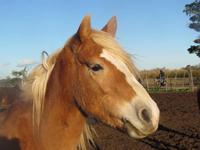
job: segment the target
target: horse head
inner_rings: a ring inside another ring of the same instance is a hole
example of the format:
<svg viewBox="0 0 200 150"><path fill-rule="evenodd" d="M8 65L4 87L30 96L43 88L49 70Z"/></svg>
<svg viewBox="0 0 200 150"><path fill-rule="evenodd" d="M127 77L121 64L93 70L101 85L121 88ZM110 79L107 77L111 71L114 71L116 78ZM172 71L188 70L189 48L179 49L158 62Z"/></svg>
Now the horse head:
<svg viewBox="0 0 200 150"><path fill-rule="evenodd" d="M143 87L137 80L137 70L132 61L129 54L124 51L116 40L114 39L117 25L115 17L112 17L110 21L104 26L102 30L95 30L91 28L90 17L86 16L82 21L77 32L69 41L67 45L66 51L71 51L72 53L70 59L74 67L73 81L74 89L73 94L76 104L86 117L92 117L110 126L121 130L125 129L130 136L136 138L142 138L152 133L157 129L159 121L159 110L157 105Z"/></svg>

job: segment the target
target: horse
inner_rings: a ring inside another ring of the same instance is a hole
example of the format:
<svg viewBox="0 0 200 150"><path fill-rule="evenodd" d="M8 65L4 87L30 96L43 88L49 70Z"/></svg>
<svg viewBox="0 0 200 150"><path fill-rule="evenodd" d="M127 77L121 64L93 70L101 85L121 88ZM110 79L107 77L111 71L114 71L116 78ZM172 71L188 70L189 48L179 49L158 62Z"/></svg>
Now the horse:
<svg viewBox="0 0 200 150"><path fill-rule="evenodd" d="M93 129L89 120L95 120L125 133L134 138L139 139L143 138L156 131L158 127L160 113L157 105L144 88L138 81L139 73L132 60L130 55L125 51L115 39L117 24L116 17L112 17L104 27L100 30L96 30L91 27L91 21L90 16L85 16L82 21L77 31L66 43L63 47L47 57L43 57L42 63L35 67L29 74L24 82L20 93L19 100L17 100L5 111L1 113L0 131L0 135L9 139L19 139L21 150L64 150L87 149L86 145L93 142L92 137Z"/></svg>

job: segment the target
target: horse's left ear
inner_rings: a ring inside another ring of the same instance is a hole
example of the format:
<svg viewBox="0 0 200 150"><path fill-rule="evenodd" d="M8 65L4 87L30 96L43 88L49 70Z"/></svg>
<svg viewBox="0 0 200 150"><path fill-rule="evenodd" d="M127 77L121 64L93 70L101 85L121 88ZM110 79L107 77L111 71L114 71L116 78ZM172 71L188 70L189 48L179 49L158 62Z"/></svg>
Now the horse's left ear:
<svg viewBox="0 0 200 150"><path fill-rule="evenodd" d="M80 25L77 33L79 37L82 42L86 39L88 38L92 31L91 26L91 21L90 16L85 16L82 21Z"/></svg>
<svg viewBox="0 0 200 150"><path fill-rule="evenodd" d="M114 38L116 33L117 27L117 21L116 16L113 16L108 22L102 29L102 31L104 31L111 34Z"/></svg>

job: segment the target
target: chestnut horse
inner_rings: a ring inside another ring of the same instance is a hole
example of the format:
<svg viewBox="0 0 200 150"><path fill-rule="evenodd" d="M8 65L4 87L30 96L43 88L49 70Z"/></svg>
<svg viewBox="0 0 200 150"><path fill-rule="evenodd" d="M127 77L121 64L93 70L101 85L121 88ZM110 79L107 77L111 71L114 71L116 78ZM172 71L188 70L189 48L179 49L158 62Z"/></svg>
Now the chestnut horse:
<svg viewBox="0 0 200 150"><path fill-rule="evenodd" d="M65 150L86 149L85 145L88 140L92 142L91 129L87 118L91 118L117 129L126 132L133 138L142 138L152 133L157 129L159 120L159 110L156 103L152 99L143 87L137 80L137 71L129 55L123 50L115 39L116 26L116 18L112 17L110 21L105 26L101 31L91 29L90 16L84 17L76 34L68 40L64 47L48 57L43 59L42 63L35 68L29 75L24 83L20 98L5 111L1 113L0 131L0 135L12 139L19 139L21 150Z"/></svg>

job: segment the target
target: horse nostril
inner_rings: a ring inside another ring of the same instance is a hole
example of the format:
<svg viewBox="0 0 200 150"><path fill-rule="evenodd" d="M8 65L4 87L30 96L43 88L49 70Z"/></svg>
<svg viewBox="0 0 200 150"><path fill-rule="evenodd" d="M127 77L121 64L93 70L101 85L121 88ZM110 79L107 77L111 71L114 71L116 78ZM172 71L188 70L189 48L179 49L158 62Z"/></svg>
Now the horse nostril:
<svg viewBox="0 0 200 150"><path fill-rule="evenodd" d="M139 115L141 120L142 120L146 123L150 123L151 121L151 111L150 111L146 109L143 109L141 110Z"/></svg>

